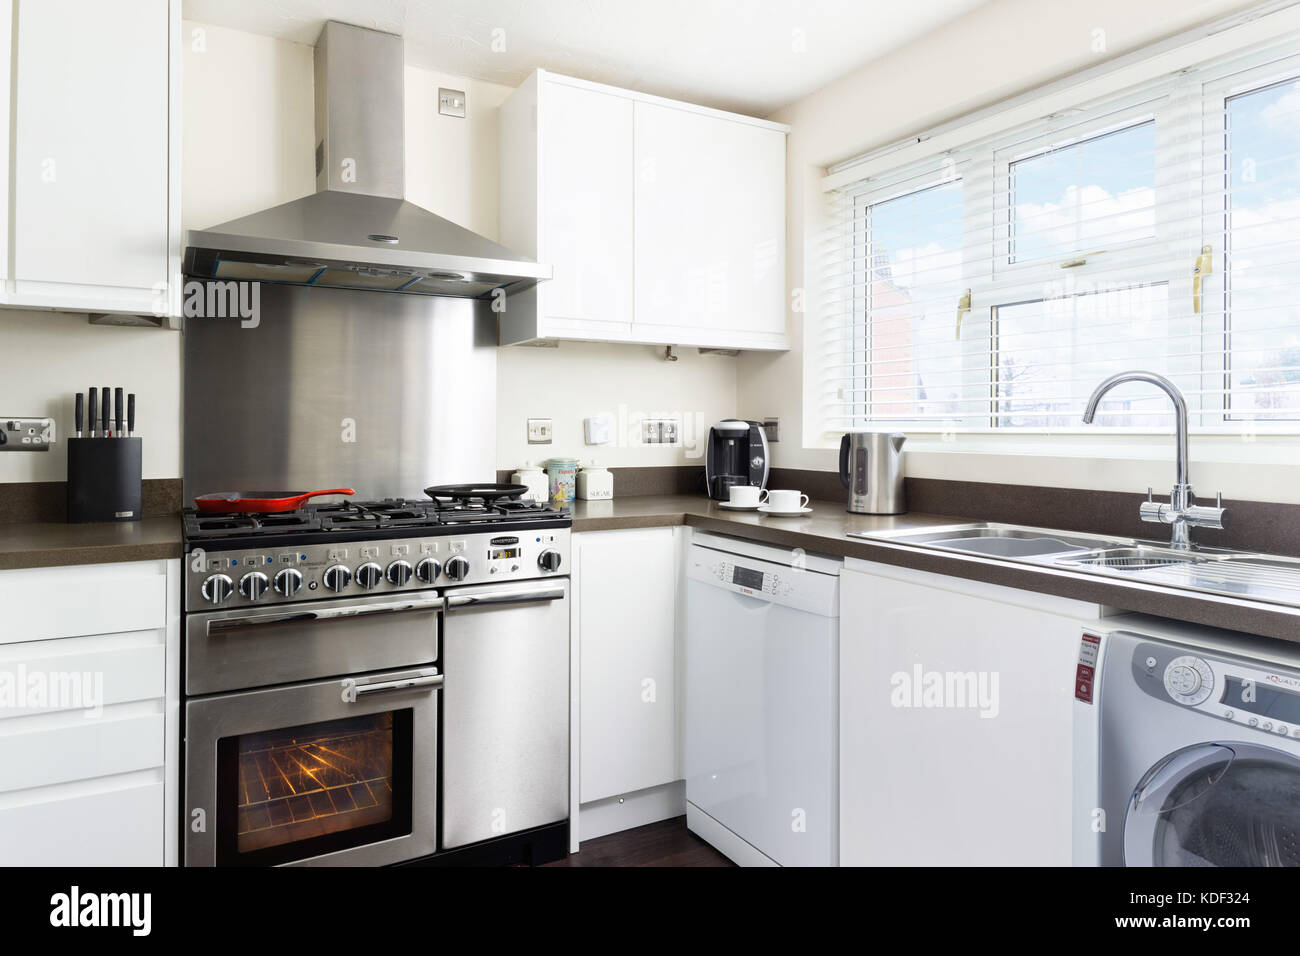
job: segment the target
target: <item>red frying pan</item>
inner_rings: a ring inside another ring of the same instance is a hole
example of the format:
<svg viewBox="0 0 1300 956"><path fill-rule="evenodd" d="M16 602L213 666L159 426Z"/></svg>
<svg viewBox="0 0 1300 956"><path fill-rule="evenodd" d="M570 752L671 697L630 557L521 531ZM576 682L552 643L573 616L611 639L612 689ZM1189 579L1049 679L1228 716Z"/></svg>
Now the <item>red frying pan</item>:
<svg viewBox="0 0 1300 956"><path fill-rule="evenodd" d="M300 493L278 492L217 492L196 497L195 504L199 511L205 513L277 513L293 511L301 507L310 498L325 495L355 495L354 489L330 489Z"/></svg>

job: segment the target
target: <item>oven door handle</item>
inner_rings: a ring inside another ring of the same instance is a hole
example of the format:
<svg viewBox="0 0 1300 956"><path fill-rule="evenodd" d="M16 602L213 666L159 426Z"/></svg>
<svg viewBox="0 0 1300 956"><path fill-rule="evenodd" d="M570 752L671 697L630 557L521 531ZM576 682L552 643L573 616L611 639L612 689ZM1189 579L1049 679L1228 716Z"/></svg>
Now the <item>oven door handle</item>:
<svg viewBox="0 0 1300 956"><path fill-rule="evenodd" d="M405 678L368 684L358 684L354 686L356 700L366 695L419 688L440 688L445 680L442 674L411 678Z"/></svg>
<svg viewBox="0 0 1300 956"><path fill-rule="evenodd" d="M446 603L442 597L431 597L392 602L315 609L307 611L288 610L278 613L244 616L209 621L205 624L207 636L227 631L280 624L345 619L378 614L442 610Z"/></svg>
<svg viewBox="0 0 1300 956"><path fill-rule="evenodd" d="M510 590L490 591L461 595L456 594L450 595L445 599L447 610L464 607L544 601L561 599L565 597L566 591L563 585L524 590Z"/></svg>

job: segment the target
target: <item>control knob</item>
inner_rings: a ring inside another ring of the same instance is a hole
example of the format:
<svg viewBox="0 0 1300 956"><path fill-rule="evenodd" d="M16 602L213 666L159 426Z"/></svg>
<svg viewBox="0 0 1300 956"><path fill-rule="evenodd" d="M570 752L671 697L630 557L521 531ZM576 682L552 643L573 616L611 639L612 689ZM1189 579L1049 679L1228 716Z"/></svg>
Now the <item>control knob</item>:
<svg viewBox="0 0 1300 956"><path fill-rule="evenodd" d="M537 561L539 568L545 571L554 572L560 568L562 561L561 554L557 551L552 549L548 549L541 552Z"/></svg>
<svg viewBox="0 0 1300 956"><path fill-rule="evenodd" d="M242 596L250 601L255 601L261 598L270 587L270 582L266 574L259 571L255 571L244 574L241 578L239 584L239 590Z"/></svg>
<svg viewBox="0 0 1300 956"><path fill-rule="evenodd" d="M402 560L397 560L389 564L386 571L386 577L390 584L400 587L405 586L411 578L413 571L412 567L409 562Z"/></svg>
<svg viewBox="0 0 1300 956"><path fill-rule="evenodd" d="M345 589L351 581L351 571L343 565L333 565L324 572L323 582L328 589L337 593Z"/></svg>
<svg viewBox="0 0 1300 956"><path fill-rule="evenodd" d="M292 597L301 589L303 582L303 575L296 568L287 568L278 572L273 579L274 588L277 593L286 597Z"/></svg>
<svg viewBox="0 0 1300 956"><path fill-rule="evenodd" d="M449 560L445 568L445 573L448 578L453 581L459 581L464 579L470 572L470 565L467 559L458 555Z"/></svg>
<svg viewBox="0 0 1300 956"><path fill-rule="evenodd" d="M377 563L368 562L358 567L355 574L357 583L365 589L371 589L377 586L383 579L383 570Z"/></svg>
<svg viewBox="0 0 1300 956"><path fill-rule="evenodd" d="M225 574L216 574L207 578L200 587L203 598L214 605L222 603L232 595L234 588L233 580Z"/></svg>
<svg viewBox="0 0 1300 956"><path fill-rule="evenodd" d="M436 559L430 558L425 558L419 562L416 568L416 574L420 581L427 584L433 584L441 573L442 569L440 564Z"/></svg>

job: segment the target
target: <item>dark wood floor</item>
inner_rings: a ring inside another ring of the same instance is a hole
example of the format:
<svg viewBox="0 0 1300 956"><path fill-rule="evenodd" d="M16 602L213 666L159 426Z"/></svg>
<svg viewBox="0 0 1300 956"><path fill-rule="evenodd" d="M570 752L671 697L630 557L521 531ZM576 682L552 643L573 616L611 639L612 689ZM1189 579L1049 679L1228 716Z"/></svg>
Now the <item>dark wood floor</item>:
<svg viewBox="0 0 1300 956"><path fill-rule="evenodd" d="M630 866L636 867L663 866L697 867L702 866L733 866L729 860L687 829L685 815L588 841L582 841L580 852L544 865L551 866L589 867Z"/></svg>

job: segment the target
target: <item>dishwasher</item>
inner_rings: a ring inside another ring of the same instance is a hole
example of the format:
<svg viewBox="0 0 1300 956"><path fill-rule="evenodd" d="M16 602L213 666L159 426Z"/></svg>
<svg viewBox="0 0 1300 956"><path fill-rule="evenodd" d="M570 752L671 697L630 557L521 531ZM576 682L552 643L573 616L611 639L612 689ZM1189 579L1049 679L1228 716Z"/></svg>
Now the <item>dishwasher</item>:
<svg viewBox="0 0 1300 956"><path fill-rule="evenodd" d="M832 866L838 863L838 695L839 573L843 562L822 556L699 532L693 536L686 565L684 747L688 828L740 865Z"/></svg>

